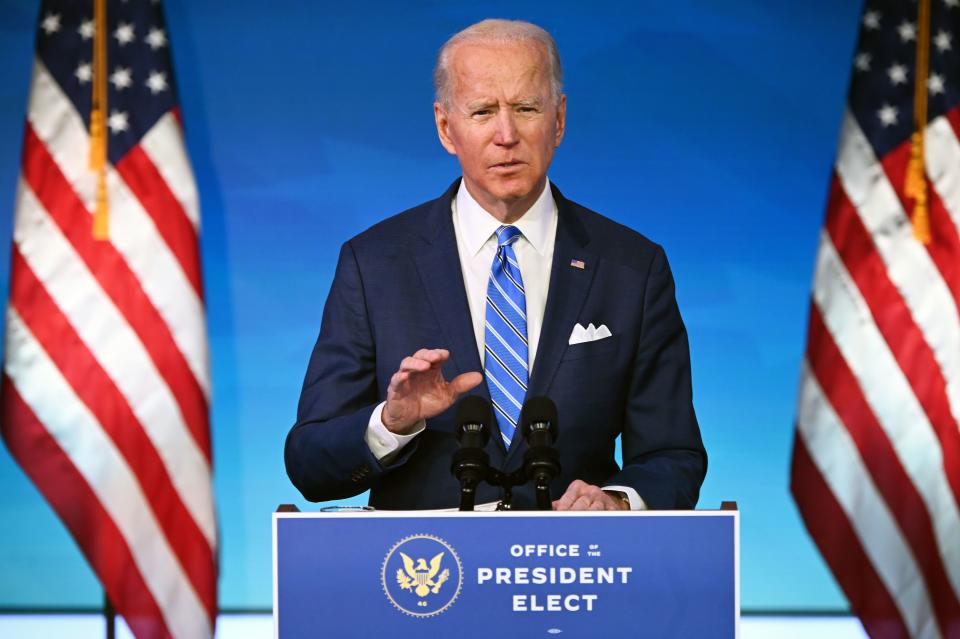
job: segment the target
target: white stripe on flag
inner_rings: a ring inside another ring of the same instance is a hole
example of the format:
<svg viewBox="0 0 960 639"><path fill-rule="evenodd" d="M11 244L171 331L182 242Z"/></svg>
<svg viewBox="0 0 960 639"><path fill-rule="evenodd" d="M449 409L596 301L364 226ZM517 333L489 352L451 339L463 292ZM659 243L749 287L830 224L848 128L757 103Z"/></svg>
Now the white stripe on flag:
<svg viewBox="0 0 960 639"><path fill-rule="evenodd" d="M905 471L923 499L931 518L938 547L954 590L960 594L960 515L945 474L940 444L923 409L875 323L866 304L840 259L827 233L823 231L818 252L813 291L814 300L822 315L825 325L860 386L866 399L891 443Z"/></svg>
<svg viewBox="0 0 960 639"><path fill-rule="evenodd" d="M952 127L946 117L942 116L932 121L925 131L924 144L926 169L935 190L940 197L955 227L960 228L960 144Z"/></svg>
<svg viewBox="0 0 960 639"><path fill-rule="evenodd" d="M57 140L56 148L46 147L71 184L74 191L89 210L93 210L97 181L96 173L88 169L89 163L89 138L85 127L72 104L63 94L55 79L48 73L41 61L35 60L27 117L38 137L46 143L52 140Z"/></svg>
<svg viewBox="0 0 960 639"><path fill-rule="evenodd" d="M113 168L108 171L107 187L110 204L110 241L124 257L126 263L140 282L145 293L170 329L173 338L204 393L209 398L210 383L204 307L176 258L159 233L153 221ZM31 124L70 184L88 205L90 210L94 189L90 188L89 147L85 126L71 104L41 63L36 62L34 72L36 91L32 97L28 116Z"/></svg>
<svg viewBox="0 0 960 639"><path fill-rule="evenodd" d="M205 310L202 302L184 273L179 262L159 234L152 220L115 170L111 169L108 174L107 185L111 208L109 219L111 241L121 253L141 284L145 293L170 329L173 337L206 397L210 395L209 363L205 327Z"/></svg>
<svg viewBox="0 0 960 639"><path fill-rule="evenodd" d="M179 639L206 638L210 636L209 618L162 532L133 473L93 415L81 401L14 310L10 308L7 313L7 351L5 369L17 391L50 434L67 453L125 539L142 578L159 607L172 634Z"/></svg>
<svg viewBox="0 0 960 639"><path fill-rule="evenodd" d="M837 172L843 187L871 236L891 280L903 298L913 318L931 349L946 381L951 414L960 424L960 394L956 391L960 380L960 317L951 293L925 247L914 238L912 225L902 208L899 198L876 159L870 146L851 113L846 111L837 162Z"/></svg>
<svg viewBox="0 0 960 639"><path fill-rule="evenodd" d="M157 450L181 499L212 547L216 548L216 529L214 520L210 468L204 455L189 433L175 399L139 340L59 229L46 213L27 184L21 180L20 185L17 224L13 236L27 263L124 397Z"/></svg>
<svg viewBox="0 0 960 639"><path fill-rule="evenodd" d="M904 540L887 504L877 490L850 435L839 420L809 368L805 360L802 367L798 422L798 431L822 477L843 509L863 548L898 608L912 636L918 639L937 639L941 637L924 583L911 551Z"/></svg>
<svg viewBox="0 0 960 639"><path fill-rule="evenodd" d="M200 227L198 196L191 166L186 150L181 127L172 112L168 112L141 138L140 145L183 208L186 215L196 229Z"/></svg>

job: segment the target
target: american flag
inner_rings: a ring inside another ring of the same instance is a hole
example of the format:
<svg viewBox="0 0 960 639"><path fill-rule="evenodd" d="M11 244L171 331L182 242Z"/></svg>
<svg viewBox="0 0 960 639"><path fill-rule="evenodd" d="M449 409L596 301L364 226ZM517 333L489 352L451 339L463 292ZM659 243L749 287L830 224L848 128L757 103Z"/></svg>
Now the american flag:
<svg viewBox="0 0 960 639"><path fill-rule="evenodd" d="M137 637L212 637L216 614L217 536L211 481L211 445L208 418L210 382L198 245L198 200L183 138L172 74L170 46L159 2L147 0L42 1L15 214L2 398L2 434L10 451L62 519L102 583L107 596Z"/></svg>
<svg viewBox="0 0 960 639"><path fill-rule="evenodd" d="M852 79L816 262L805 359L802 366L791 488L806 526L870 637L960 638L960 332L960 32L960 0L867 0L852 68Z"/></svg>

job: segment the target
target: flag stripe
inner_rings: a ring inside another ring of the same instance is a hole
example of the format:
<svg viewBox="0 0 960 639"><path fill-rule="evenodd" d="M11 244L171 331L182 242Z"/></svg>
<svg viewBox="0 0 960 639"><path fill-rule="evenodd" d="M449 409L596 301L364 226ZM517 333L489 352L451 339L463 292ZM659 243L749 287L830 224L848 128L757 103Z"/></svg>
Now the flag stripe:
<svg viewBox="0 0 960 639"><path fill-rule="evenodd" d="M88 210L93 210L98 175L89 169L90 144L85 126L69 101L41 61L35 60L27 116L28 125L35 131L37 137L46 143L56 141L55 145L48 146L47 150L62 169L69 180L75 192Z"/></svg>
<svg viewBox="0 0 960 639"><path fill-rule="evenodd" d="M200 271L199 250L195 229L161 175L144 151L135 145L116 166L117 172L142 205L144 210L151 218L161 236L175 257L198 298L203 299Z"/></svg>
<svg viewBox="0 0 960 639"><path fill-rule="evenodd" d="M791 489L809 531L847 597L853 610L862 622L869 636L875 639L900 639L910 636L901 614L889 592L885 589L877 572L866 554L848 515L836 498L824 476L814 463L803 437L798 431L795 441L791 477Z"/></svg>
<svg viewBox="0 0 960 639"><path fill-rule="evenodd" d="M99 425L24 325L15 310L9 309L7 315L7 342L17 347L7 350L6 371L18 393L61 448L70 449L70 458L125 539L136 567L157 604L173 636L183 639L209 636L212 623L175 558L150 509L131 470Z"/></svg>
<svg viewBox="0 0 960 639"><path fill-rule="evenodd" d="M139 571L129 569L134 563L129 546L115 523L70 457L50 435L18 393L8 377L3 375L3 420L0 424L6 444L14 457L62 519L100 579L110 600L137 637L167 637L171 634Z"/></svg>
<svg viewBox="0 0 960 639"><path fill-rule="evenodd" d="M906 471L923 497L932 518L939 547L949 567L959 548L957 533L960 529L960 515L943 468L940 446L925 414L893 356L871 317L867 306L834 250L828 236L822 235L815 278L814 297L826 327L864 392L864 396L894 447Z"/></svg>
<svg viewBox="0 0 960 639"><path fill-rule="evenodd" d="M901 617L913 637L935 639L941 637L929 604L929 596L914 560L886 503L878 493L848 432L838 419L823 394L818 382L811 376L805 362L803 370L798 425L799 433L812 460L847 518L864 552L887 591L892 594Z"/></svg>
<svg viewBox="0 0 960 639"><path fill-rule="evenodd" d="M960 320L951 294L923 246L914 239L911 225L900 205L896 195L852 116L848 113L845 119L841 146L837 163L837 173L848 198L852 202L869 233L889 275L934 354L948 387L960 383L960 332L955 327L960 326ZM960 432L946 424L934 423L938 436L949 453L960 452ZM960 500L960 465L949 464L948 474L956 505ZM948 394L952 415L960 415L960 408L956 404L957 397Z"/></svg>
<svg viewBox="0 0 960 639"><path fill-rule="evenodd" d="M65 523L103 585L109 599L138 638L211 639L217 615L218 539L211 478L212 456L209 417L210 379L198 238L200 225L197 192L183 138L168 44L142 40L142 35L166 32L160 1L130 4L117 14L118 0L107 0L107 24L89 38L90 15L61 0L43 0L25 129L21 176L17 191L6 335L1 430L15 457ZM136 25L141 37L130 46L109 46L106 79L99 64L89 65L93 42L108 39L124 20ZM91 81L112 81L106 127L91 139ZM107 224L93 233L93 210ZM134 81L123 85L123 72Z"/></svg>
<svg viewBox="0 0 960 639"><path fill-rule="evenodd" d="M123 455L134 474L183 569L187 574L210 616L216 613L213 549L181 500L161 459L116 386L92 356L86 346L55 305L14 246L12 261L11 305L42 348Z"/></svg>
<svg viewBox="0 0 960 639"><path fill-rule="evenodd" d="M807 354L811 371L841 423L848 431L877 489L892 511L898 514L896 521L904 535L923 575L927 588L933 598L933 604L942 633L947 637L946 624L950 618L960 618L960 605L945 570L935 537L931 517L921 497L905 471L893 447L866 401L856 380L824 325L817 306L811 306Z"/></svg>
<svg viewBox="0 0 960 639"><path fill-rule="evenodd" d="M43 145L28 124L24 144L23 177L72 246L134 331L173 394L192 436L209 462L211 451L206 397L166 324L145 295L136 276L130 271L123 259L110 243L94 241L92 234L92 219L74 193Z"/></svg>
<svg viewBox="0 0 960 639"><path fill-rule="evenodd" d="M209 367L205 328L205 311L199 297L142 207L115 171L108 172L107 186L112 205L110 220L110 239L139 281L145 293L164 320L205 394L209 395Z"/></svg>
<svg viewBox="0 0 960 639"><path fill-rule="evenodd" d="M111 168L107 175L107 187L110 204L110 241L138 280L147 297L163 319L205 395L209 397L209 368L205 329L205 315L202 303L150 218L119 176ZM70 185L91 211L95 183L88 168L89 142L84 124L41 63L37 63L34 70L40 77L35 79L29 116L30 124Z"/></svg>
<svg viewBox="0 0 960 639"><path fill-rule="evenodd" d="M30 188L21 182L15 240L26 262L122 393L158 451L190 512L212 544L216 537L208 460L190 434L175 401L137 337L35 198Z"/></svg>
<svg viewBox="0 0 960 639"><path fill-rule="evenodd" d="M186 150L182 133L182 127L175 112L169 112L158 120L151 130L141 139L140 146L158 172L178 202L181 210L188 219L195 232L200 228L198 197L194 181L190 162Z"/></svg>
<svg viewBox="0 0 960 639"><path fill-rule="evenodd" d="M960 50L949 43L960 14L938 0L919 12L917 3L870 0L863 14L815 269L806 355L801 378L791 489L807 527L872 639L960 639L960 141ZM917 54L930 47L922 68Z"/></svg>
<svg viewBox="0 0 960 639"><path fill-rule="evenodd" d="M957 135L960 139L960 103L947 110L944 115Z"/></svg>
<svg viewBox="0 0 960 639"><path fill-rule="evenodd" d="M932 261L941 275L952 296L954 305L960 305L960 265L955 257L960 254L960 240L957 229L936 189L936 182L928 191L929 214L931 227L936 230L935 240L925 247ZM910 145L906 143L886 155L881 162L884 171L900 202L902 208L912 221L912 215L906 212L912 210L911 203L905 192L905 185L910 153ZM932 170L934 166L927 165Z"/></svg>
<svg viewBox="0 0 960 639"><path fill-rule="evenodd" d="M960 177L955 170L960 164L960 143L954 123L960 128L960 106L950 111L947 115L936 118L929 124L925 132L925 160L928 175L948 212L953 226L960 229Z"/></svg>
<svg viewBox="0 0 960 639"><path fill-rule="evenodd" d="M946 381L942 375L934 354L924 339L903 299L889 278L888 273L859 217L837 183L831 193L826 227L847 271L853 279L872 315L873 320L923 408L931 426L941 442L945 464L948 480L955 489L960 483L960 436L957 423L950 409ZM956 590L960 592L960 549L960 529L953 529L952 552L956 560L953 582ZM945 526L949 531L954 524L960 526L960 519Z"/></svg>

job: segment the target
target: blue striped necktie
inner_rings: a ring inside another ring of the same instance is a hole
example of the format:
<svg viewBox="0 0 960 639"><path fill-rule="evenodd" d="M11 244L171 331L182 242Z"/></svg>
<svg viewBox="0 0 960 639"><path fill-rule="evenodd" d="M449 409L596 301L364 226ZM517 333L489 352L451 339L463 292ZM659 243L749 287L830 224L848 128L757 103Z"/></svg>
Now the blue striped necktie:
<svg viewBox="0 0 960 639"><path fill-rule="evenodd" d="M485 376L499 427L506 447L509 448L516 429L527 388L528 376L528 347L525 292L518 262L512 245L522 233L514 226L502 226L497 229L498 250L492 264L486 299L485 332Z"/></svg>

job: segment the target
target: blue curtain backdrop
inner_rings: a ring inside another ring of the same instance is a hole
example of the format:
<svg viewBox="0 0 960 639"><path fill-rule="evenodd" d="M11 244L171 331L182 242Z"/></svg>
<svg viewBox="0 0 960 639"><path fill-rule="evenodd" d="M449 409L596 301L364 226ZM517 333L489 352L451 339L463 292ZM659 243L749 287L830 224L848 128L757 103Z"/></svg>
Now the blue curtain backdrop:
<svg viewBox="0 0 960 639"><path fill-rule="evenodd" d="M646 2L389 2L341 3L165 0L187 138L203 203L202 249L214 374L213 426L216 488L222 536L221 605L232 608L267 608L272 604L270 513L281 502L300 502L283 469L281 453L341 242L383 217L436 196L458 175L457 164L438 144L432 118L431 70L436 51L448 35L486 16L533 20L555 34L565 66L569 104L567 134L550 174L568 196L644 233L665 246L678 282L678 295L691 340L696 406L711 462L700 505L715 508L721 499L737 499L742 511L742 601L744 609L839 610L847 606L802 527L787 490L798 372L803 350L812 266L856 38L860 2L761 0ZM0 452L0 606L99 606L102 595L83 559L45 503L5 451ZM25 0L0 0L0 230L0 297L6 299L11 221L38 6Z"/></svg>

